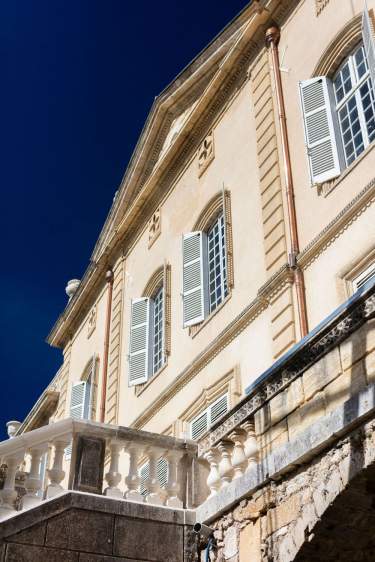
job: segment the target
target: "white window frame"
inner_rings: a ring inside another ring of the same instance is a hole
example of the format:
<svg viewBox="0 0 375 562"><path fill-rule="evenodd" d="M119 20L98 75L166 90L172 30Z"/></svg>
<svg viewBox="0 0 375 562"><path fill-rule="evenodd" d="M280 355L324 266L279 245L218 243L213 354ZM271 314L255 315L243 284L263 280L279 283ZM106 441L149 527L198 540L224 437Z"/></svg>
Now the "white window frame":
<svg viewBox="0 0 375 562"><path fill-rule="evenodd" d="M222 209L207 231L206 244L207 242L207 277L206 281L208 286L206 292L208 300L208 314L212 313L220 306L227 296L229 291L228 288L228 274L227 251L227 245L224 209ZM210 266L209 251L210 235L216 226L218 226L219 236L219 247L220 269L220 275L221 297L220 302L212 301L210 287ZM224 244L223 241L222 232L224 236Z"/></svg>
<svg viewBox="0 0 375 562"><path fill-rule="evenodd" d="M150 314L151 320L150 355L151 355L150 367L150 372L148 378L150 378L156 374L163 367L165 363L165 316L165 288L163 282L156 290L150 300L152 311L151 316ZM161 346L161 352L162 354L161 363L156 366L155 363L155 341L156 335L155 312L155 302L161 293L161 332L160 336L161 340L160 344Z"/></svg>
<svg viewBox="0 0 375 562"><path fill-rule="evenodd" d="M360 91L360 89L368 80L370 87L370 97L371 95L371 89L374 94L374 86L371 79L368 63L363 43L363 41L355 47L349 56L346 57L335 74L333 79L335 102L334 111L336 111L339 125L340 140L343 150L346 167L350 166L360 155L354 154L354 159L350 162L349 162L346 154L341 123L339 113L350 99L354 97L356 101L356 105L361 132L363 140L363 148L361 154L368 147L371 142L369 138L367 128ZM335 81L341 71L346 64L348 64L349 71L352 87L350 91L338 102L337 100L335 86ZM360 48L363 48L364 59L367 69L364 75L360 79L358 75L355 60L355 55ZM375 113L375 104L373 99L373 108Z"/></svg>

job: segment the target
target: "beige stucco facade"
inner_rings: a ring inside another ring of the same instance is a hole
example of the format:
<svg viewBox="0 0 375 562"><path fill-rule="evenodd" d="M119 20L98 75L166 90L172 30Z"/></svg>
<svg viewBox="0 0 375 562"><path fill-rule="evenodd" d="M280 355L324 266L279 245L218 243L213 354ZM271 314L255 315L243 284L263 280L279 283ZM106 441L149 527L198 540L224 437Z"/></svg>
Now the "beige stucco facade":
<svg viewBox="0 0 375 562"><path fill-rule="evenodd" d="M51 421L69 417L72 385L80 380L95 355L96 391L92 415L98 422L104 406L106 422L178 436L189 431L190 420L222 394L228 391L230 408L240 400L248 386L301 338L295 283L289 264L290 234L285 187L285 168L273 69L264 38L265 30L275 22L280 28L279 52L293 179L300 252L296 259L303 272L306 290L307 317L310 331L351 295L351 279L375 260L374 143L370 144L361 155L336 178L324 184L311 186L307 159L298 83L321 73L332 77L351 47L360 43L363 0L332 0L324 3L313 0L252 2L156 100L92 256L92 261L79 287L49 335L49 344L62 348L64 363L52 385L59 393L59 401ZM210 206L226 191L226 239L232 278L228 296L200 326L183 328L182 285L182 236L203 224L202 214L207 210L207 226L210 219ZM169 266L167 345L165 365L144 384L129 387L129 343L132 300L146 295L148 285L156 271ZM114 271L107 362L105 355L109 284L105 277L108 268ZM209 135L213 142L213 150L202 170L200 146ZM107 377L105 404L102 404L104 373ZM375 0L368 0L369 10L375 10Z"/></svg>

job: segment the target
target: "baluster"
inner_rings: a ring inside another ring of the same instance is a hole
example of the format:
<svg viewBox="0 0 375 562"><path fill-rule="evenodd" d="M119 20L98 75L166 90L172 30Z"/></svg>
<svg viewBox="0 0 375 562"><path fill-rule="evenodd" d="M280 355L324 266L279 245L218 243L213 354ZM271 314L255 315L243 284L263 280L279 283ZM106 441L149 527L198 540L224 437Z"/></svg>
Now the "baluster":
<svg viewBox="0 0 375 562"><path fill-rule="evenodd" d="M170 507L179 508L183 508L183 503L178 496L180 490L180 486L178 480L178 465L181 458L183 454L179 451L170 451L166 453L165 458L168 463L168 480L167 484L165 488L167 495L166 505Z"/></svg>
<svg viewBox="0 0 375 562"><path fill-rule="evenodd" d="M221 483L222 487L226 487L231 481L233 476L234 471L231 462L231 455L233 448L233 443L226 441L222 441L218 443L218 448L221 455L221 459L219 465L219 474L221 479Z"/></svg>
<svg viewBox="0 0 375 562"><path fill-rule="evenodd" d="M46 490L46 498L51 498L56 496L64 492L64 488L61 484L65 476L65 472L63 469L63 462L64 452L66 448L70 442L70 438L65 440L58 440L53 442L52 444L54 448L54 456L52 468L47 469L47 473L50 483Z"/></svg>
<svg viewBox="0 0 375 562"><path fill-rule="evenodd" d="M3 489L0 492L0 497L1 501L0 506L0 521L5 519L16 513L16 508L17 492L15 488L15 480L18 467L22 461L24 455L23 453L16 456L10 457L5 460L7 467L6 475Z"/></svg>
<svg viewBox="0 0 375 562"><path fill-rule="evenodd" d="M150 447L147 451L149 463L149 477L146 481L146 485L148 492L145 499L146 503L157 505L163 505L163 498L161 492L159 481L157 475L157 461L160 454L158 450Z"/></svg>
<svg viewBox="0 0 375 562"><path fill-rule="evenodd" d="M25 484L26 493L23 499L23 509L27 509L35 506L39 504L42 500L42 498L37 496L38 493L42 486L42 482L40 478L40 468L41 458L47 448L39 445L30 449L31 461L30 471L26 479Z"/></svg>
<svg viewBox="0 0 375 562"><path fill-rule="evenodd" d="M118 487L121 480L121 474L119 471L119 461L120 453L124 445L116 441L111 441L109 446L111 458L110 459L110 465L108 473L106 473L105 478L108 484L108 486L105 490L104 494L111 497L119 498L123 497L122 493Z"/></svg>
<svg viewBox="0 0 375 562"><path fill-rule="evenodd" d="M204 457L210 465L210 472L207 479L207 485L211 492L209 497L216 495L221 486L221 481L218 467L219 465L220 455L218 449L213 448L205 453Z"/></svg>
<svg viewBox="0 0 375 562"><path fill-rule="evenodd" d="M255 426L254 421L249 420L244 423L241 427L246 431L247 435L246 440L244 444L244 450L246 458L247 458L248 464L247 470L256 464L258 460L258 447L257 440L255 432Z"/></svg>
<svg viewBox="0 0 375 562"><path fill-rule="evenodd" d="M248 463L244 450L244 444L246 440L247 436L246 432L243 429L237 428L229 435L229 439L233 440L234 446L232 456L232 465L234 470L234 474L233 479L241 477L245 471L247 467Z"/></svg>
<svg viewBox="0 0 375 562"><path fill-rule="evenodd" d="M128 488L124 495L124 496L128 501L143 502L145 497L139 492L139 487L140 479L138 471L138 462L142 451L140 447L133 443L128 443L130 444L126 447L126 451L129 455L129 472L125 479L125 482Z"/></svg>

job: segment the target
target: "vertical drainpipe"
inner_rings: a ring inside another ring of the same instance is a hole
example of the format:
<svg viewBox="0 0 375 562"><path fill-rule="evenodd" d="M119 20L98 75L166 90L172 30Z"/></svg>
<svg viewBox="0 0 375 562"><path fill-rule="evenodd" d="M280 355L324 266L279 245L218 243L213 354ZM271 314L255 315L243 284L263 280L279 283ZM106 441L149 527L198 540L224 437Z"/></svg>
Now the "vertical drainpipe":
<svg viewBox="0 0 375 562"><path fill-rule="evenodd" d="M297 262L297 258L299 251L299 247L294 192L290 153L286 119L284 99L281 79L278 46L280 36L280 32L278 28L274 26L267 29L265 36L267 45L271 53L275 87L278 109L282 148L284 165L285 183L285 194L287 203L288 215L288 222L290 242L289 265L293 272L296 291L300 330L302 339L308 332L308 326L305 291L304 278L303 272Z"/></svg>
<svg viewBox="0 0 375 562"><path fill-rule="evenodd" d="M104 423L105 419L106 393L107 391L107 374L108 366L109 344L110 333L111 315L112 303L113 285L114 277L112 269L108 269L105 277L107 284L107 303L106 316L105 333L104 346L103 365L102 388L101 396L100 417L100 422Z"/></svg>

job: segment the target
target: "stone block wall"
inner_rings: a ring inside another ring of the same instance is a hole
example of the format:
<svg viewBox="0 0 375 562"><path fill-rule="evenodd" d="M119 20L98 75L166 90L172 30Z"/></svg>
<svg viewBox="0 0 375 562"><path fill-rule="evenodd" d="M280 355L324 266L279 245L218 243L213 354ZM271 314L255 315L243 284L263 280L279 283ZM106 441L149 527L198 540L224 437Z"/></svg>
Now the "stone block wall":
<svg viewBox="0 0 375 562"><path fill-rule="evenodd" d="M265 458L272 450L292 440L314 422L356 395L366 386L375 382L375 318L367 322L358 330L314 364L284 390L273 398L255 414L255 425L260 451L261 458Z"/></svg>
<svg viewBox="0 0 375 562"><path fill-rule="evenodd" d="M5 522L0 527L0 562L172 562L194 562L196 550L193 536L190 532L191 528L187 523L192 516L189 512L155 507L73 492L55 499Z"/></svg>

